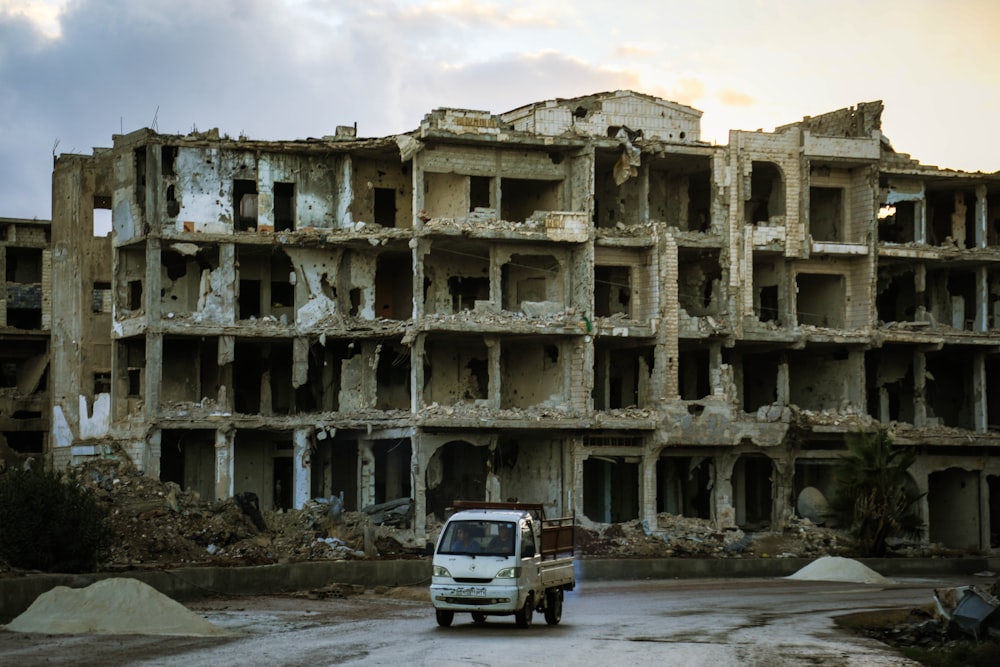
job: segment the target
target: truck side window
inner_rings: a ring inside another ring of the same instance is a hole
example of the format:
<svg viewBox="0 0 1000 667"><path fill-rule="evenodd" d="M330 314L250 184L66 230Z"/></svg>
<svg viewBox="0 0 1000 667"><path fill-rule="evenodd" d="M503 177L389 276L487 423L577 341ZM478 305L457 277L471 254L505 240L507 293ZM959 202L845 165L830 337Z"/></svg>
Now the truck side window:
<svg viewBox="0 0 1000 667"><path fill-rule="evenodd" d="M529 558L534 556L536 552L534 535L529 524L521 524L521 530L522 534L521 541L521 558Z"/></svg>

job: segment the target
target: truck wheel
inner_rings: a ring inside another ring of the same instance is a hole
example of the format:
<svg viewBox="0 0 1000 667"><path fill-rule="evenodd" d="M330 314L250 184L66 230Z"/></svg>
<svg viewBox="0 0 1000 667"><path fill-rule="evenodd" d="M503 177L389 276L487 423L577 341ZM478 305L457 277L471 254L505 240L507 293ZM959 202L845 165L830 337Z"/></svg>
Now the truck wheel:
<svg viewBox="0 0 1000 667"><path fill-rule="evenodd" d="M472 612L471 616L475 623L485 623L487 619L486 613L478 612Z"/></svg>
<svg viewBox="0 0 1000 667"><path fill-rule="evenodd" d="M550 625L557 625L561 620L563 604L563 589L551 589L546 592L546 606L544 614L546 623Z"/></svg>
<svg viewBox="0 0 1000 667"><path fill-rule="evenodd" d="M531 624L534 610L533 594L529 593L522 608L515 612L515 616L516 626L524 628L529 627Z"/></svg>
<svg viewBox="0 0 1000 667"><path fill-rule="evenodd" d="M454 618L454 612L447 610L436 610L436 619L439 626L444 627L450 627Z"/></svg>

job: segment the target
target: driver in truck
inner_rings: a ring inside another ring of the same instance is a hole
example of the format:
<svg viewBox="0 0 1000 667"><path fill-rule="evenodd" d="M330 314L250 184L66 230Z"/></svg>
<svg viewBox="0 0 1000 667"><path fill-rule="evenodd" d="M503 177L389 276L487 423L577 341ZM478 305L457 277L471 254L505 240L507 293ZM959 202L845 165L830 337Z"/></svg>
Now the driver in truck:
<svg viewBox="0 0 1000 667"><path fill-rule="evenodd" d="M500 553L505 555L509 555L513 553L513 534L512 525L508 523L501 523L498 527L498 534L492 538L487 547L488 551L495 553Z"/></svg>
<svg viewBox="0 0 1000 667"><path fill-rule="evenodd" d="M481 548L480 544L472 539L471 531L467 528L463 526L456 526L456 538L451 545L451 551L458 553L469 553L480 552Z"/></svg>

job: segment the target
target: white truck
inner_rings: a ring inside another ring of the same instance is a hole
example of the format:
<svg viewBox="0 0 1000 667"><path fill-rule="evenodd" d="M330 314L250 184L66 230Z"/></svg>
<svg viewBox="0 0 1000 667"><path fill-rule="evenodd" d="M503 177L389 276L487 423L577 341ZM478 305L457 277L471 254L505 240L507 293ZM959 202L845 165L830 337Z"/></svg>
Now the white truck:
<svg viewBox="0 0 1000 667"><path fill-rule="evenodd" d="M483 624L488 616L513 615L519 627L530 627L534 611L543 612L547 624L554 625L561 621L564 591L575 588L573 555L574 523L572 516L546 520L541 504L453 501L455 512L444 525L433 556L433 569L430 593L438 624L443 627L451 626L456 613L470 613L474 622Z"/></svg>

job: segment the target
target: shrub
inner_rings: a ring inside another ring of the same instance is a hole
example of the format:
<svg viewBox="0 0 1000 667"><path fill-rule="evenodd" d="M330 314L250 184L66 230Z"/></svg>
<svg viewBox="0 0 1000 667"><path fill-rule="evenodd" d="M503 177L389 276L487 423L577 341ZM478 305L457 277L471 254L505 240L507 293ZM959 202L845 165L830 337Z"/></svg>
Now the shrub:
<svg viewBox="0 0 1000 667"><path fill-rule="evenodd" d="M829 514L857 540L859 550L863 556L884 556L887 550L887 538L918 535L923 524L916 512L916 502L924 495L912 491L908 482L907 470L914 461L914 451L893 447L889 434L881 430L873 434L860 433L848 440L849 454L843 457L835 473L835 487Z"/></svg>
<svg viewBox="0 0 1000 667"><path fill-rule="evenodd" d="M65 477L55 472L42 470L40 465L26 470L13 470L0 480L0 556L13 567L54 572L92 572L111 544L113 535L107 512L97 501L91 492L70 475Z"/></svg>

